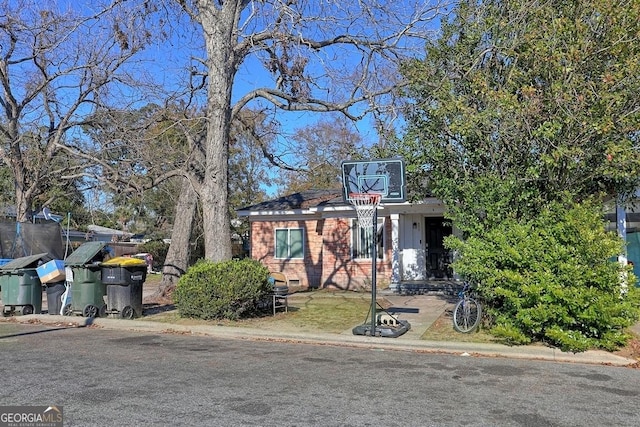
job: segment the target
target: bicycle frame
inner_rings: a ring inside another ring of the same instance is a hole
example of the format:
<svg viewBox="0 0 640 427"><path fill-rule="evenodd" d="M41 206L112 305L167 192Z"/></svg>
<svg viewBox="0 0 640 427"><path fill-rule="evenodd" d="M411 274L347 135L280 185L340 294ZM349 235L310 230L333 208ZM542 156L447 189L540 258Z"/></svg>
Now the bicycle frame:
<svg viewBox="0 0 640 427"><path fill-rule="evenodd" d="M471 332L477 328L481 319L481 305L470 294L470 289L471 287L468 282L465 282L462 289L458 294L460 299L453 309L453 325L455 330L462 333L467 333Z"/></svg>

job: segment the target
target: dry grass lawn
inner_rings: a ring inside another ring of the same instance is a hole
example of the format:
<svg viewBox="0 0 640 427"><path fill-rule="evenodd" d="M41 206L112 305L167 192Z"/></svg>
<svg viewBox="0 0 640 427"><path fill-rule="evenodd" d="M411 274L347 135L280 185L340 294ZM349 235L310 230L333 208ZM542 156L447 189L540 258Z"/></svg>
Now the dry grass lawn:
<svg viewBox="0 0 640 427"><path fill-rule="evenodd" d="M316 333L341 333L366 320L371 301L370 294L363 293L316 290L317 291L295 293L289 297L289 312L279 310L274 317L271 311L266 312L260 317L235 321L225 320L205 320L180 317L177 310L170 303L153 301L145 298L145 313L144 320L187 325L215 325L237 327L248 327L262 329ZM146 281L145 286L153 285L158 278L152 276Z"/></svg>

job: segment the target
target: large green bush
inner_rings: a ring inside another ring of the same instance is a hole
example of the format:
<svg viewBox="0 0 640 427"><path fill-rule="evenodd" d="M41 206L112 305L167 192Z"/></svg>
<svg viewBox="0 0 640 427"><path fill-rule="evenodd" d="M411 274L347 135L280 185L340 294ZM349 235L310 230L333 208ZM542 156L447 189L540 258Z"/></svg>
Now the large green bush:
<svg viewBox="0 0 640 427"><path fill-rule="evenodd" d="M215 263L208 261L200 261L191 267L179 280L173 295L175 304L181 316L205 319L237 319L243 317L247 317L256 313L259 301L264 298L271 288L268 281L269 275L268 269L255 260L249 258L241 260L233 260Z"/></svg>
<svg viewBox="0 0 640 427"><path fill-rule="evenodd" d="M456 272L478 284L478 291L491 317L491 333L510 344L525 344L536 341L549 343L564 350L581 351L591 348L601 348L612 350L626 343L629 338L624 330L639 318L639 291L633 286L635 278L628 267L624 267L614 259L623 249L623 242L615 232L606 232L599 205L589 202L578 205L557 203L551 205L534 220L524 222L508 218L482 235L462 241L454 237L447 238L447 245L457 251L459 258L453 263Z"/></svg>

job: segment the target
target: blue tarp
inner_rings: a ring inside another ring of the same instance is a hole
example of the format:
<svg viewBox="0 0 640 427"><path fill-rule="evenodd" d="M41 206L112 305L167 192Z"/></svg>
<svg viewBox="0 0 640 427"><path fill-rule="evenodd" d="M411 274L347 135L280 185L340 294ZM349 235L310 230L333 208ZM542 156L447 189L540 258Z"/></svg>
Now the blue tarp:
<svg viewBox="0 0 640 427"><path fill-rule="evenodd" d="M627 232L626 238L627 244L627 259L634 263L634 274L640 282L640 232ZM636 286L640 286L640 283L636 283Z"/></svg>

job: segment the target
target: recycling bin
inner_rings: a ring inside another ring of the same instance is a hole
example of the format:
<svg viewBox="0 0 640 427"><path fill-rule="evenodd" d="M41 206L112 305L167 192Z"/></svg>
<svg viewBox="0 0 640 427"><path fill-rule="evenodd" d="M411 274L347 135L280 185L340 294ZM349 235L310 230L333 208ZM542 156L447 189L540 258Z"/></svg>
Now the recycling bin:
<svg viewBox="0 0 640 427"><path fill-rule="evenodd" d="M8 262L0 267L0 285L2 302L4 306L2 314L5 316L16 314L28 315L29 314L40 314L42 307L42 285L36 270L37 265L50 258L47 253L43 253L25 257L17 258Z"/></svg>
<svg viewBox="0 0 640 427"><path fill-rule="evenodd" d="M56 283L49 283L45 285L47 298L47 309L49 315L57 315L61 314L62 304L62 296L66 289L65 282L60 282Z"/></svg>
<svg viewBox="0 0 640 427"><path fill-rule="evenodd" d="M125 319L129 319L142 316L143 284L146 278L147 270L147 265L145 261L130 257L116 257L101 264L102 272L102 282L106 285L107 299L107 314L118 316Z"/></svg>
<svg viewBox="0 0 640 427"><path fill-rule="evenodd" d="M101 269L100 264L106 255L106 242L87 242L78 248L65 259L66 280L70 283L71 302L65 305L62 310L64 315L81 315L85 317L105 317L107 306L105 302L106 290L101 280Z"/></svg>

